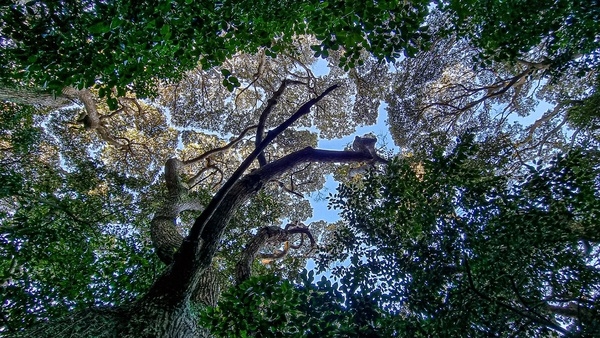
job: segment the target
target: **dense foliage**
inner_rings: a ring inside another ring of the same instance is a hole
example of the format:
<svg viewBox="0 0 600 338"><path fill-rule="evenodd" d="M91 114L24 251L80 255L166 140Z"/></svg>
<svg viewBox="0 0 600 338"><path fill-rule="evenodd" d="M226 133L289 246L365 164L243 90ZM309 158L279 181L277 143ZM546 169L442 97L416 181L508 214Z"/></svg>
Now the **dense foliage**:
<svg viewBox="0 0 600 338"><path fill-rule="evenodd" d="M324 277L318 281L314 281L314 271L300 275L298 284L271 276L256 277L224 293L218 307L208 309L201 313L201 321L207 326L214 328L213 333L220 337L247 337L251 336L272 337L284 336L289 337L392 337L401 322L395 321L392 316L379 308L372 294L358 292L350 286L331 282Z"/></svg>
<svg viewBox="0 0 600 338"><path fill-rule="evenodd" d="M447 1L448 9L457 15L453 21L460 31L474 40L476 44L484 49L484 57L489 59L483 63L488 63L492 60L513 60L526 56L533 57L540 61L546 58L557 68L562 69L573 65L585 68L598 66L598 50L599 44L597 23L600 18L600 4L594 0L560 0L556 1L530 0L489 1L485 2L473 0Z"/></svg>
<svg viewBox="0 0 600 338"><path fill-rule="evenodd" d="M59 94L64 86L73 86L81 88L97 85L101 88L100 96L110 95L110 88L116 87L121 95L131 84L139 95L147 94L155 87L155 79L178 79L185 71L195 68L199 61L205 69L220 64L240 51L254 53L263 46L271 57L285 50L297 34L314 34L320 41L311 47L317 56L328 56L330 51L344 48L347 52L343 64L354 66L364 48L379 58L397 58L405 50L410 54L416 52L422 32L421 24L427 12L428 1L412 1L399 6L397 1L357 2L341 1L181 1L166 0L133 2L125 1L93 1L32 1L3 7L0 11L1 57L4 61L1 69L0 78L17 84L42 86ZM235 77L227 77L223 83L231 88L240 84Z"/></svg>
<svg viewBox="0 0 600 338"><path fill-rule="evenodd" d="M575 149L557 156L550 162L524 167L521 176L512 178L498 174L498 169L506 159L501 156L485 156L486 148L474 143L471 135L447 151L435 145L427 157L398 160L388 166L385 175L370 174L364 181L340 187L339 193L331 198L332 207L341 208L346 224L337 234L338 249L329 259L349 259L352 263L348 269L337 269L332 272L344 283L359 283L361 290L375 290L384 295L379 301L380 306L397 312L400 321L410 322L419 336L450 336L507 335L544 336L552 332L590 337L599 332L600 274L598 263L598 220L600 209L600 155L596 149Z"/></svg>
<svg viewBox="0 0 600 338"><path fill-rule="evenodd" d="M49 158L51 146L40 138L40 130L32 126L32 108L5 104L1 113L3 119L0 140L4 146L14 145L3 149L2 165L0 169L0 197L2 201L0 212L1 231L0 240L0 255L4 258L0 262L0 294L3 301L3 318L5 327L14 330L32 325L37 319L61 316L69 311L92 306L116 305L130 301L148 288L159 268L146 240L140 234L144 224L140 221L148 215L136 194L142 190L145 183L105 169L97 163L81 159L58 166L58 159Z"/></svg>

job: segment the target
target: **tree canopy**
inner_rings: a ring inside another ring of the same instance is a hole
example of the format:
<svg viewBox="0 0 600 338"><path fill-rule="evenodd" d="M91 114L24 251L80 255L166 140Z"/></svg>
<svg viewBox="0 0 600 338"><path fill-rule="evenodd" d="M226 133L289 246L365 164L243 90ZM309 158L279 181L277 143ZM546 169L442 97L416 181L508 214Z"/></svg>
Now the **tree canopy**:
<svg viewBox="0 0 600 338"><path fill-rule="evenodd" d="M110 89L114 87L121 93L132 86L138 94L149 94L154 88L156 79L176 80L186 71L194 68L200 63L205 69L219 64L240 52L254 53L261 47L271 56L287 50L294 36L301 34L314 35L319 41L311 46L317 56L327 57L330 51L344 48L347 52L341 64L353 67L364 48L380 59L399 57L405 48L410 54L417 50L422 32L420 25L427 13L428 1L414 1L400 5L395 1L359 2L331 1L184 1L160 0L131 3L127 1L41 1L17 2L3 8L1 30L3 47L1 56L5 61L2 68L2 80L24 85L36 84L59 94L66 85L81 88L100 86L100 97L110 96ZM235 78L226 78L225 83L231 87L238 84Z"/></svg>
<svg viewBox="0 0 600 338"><path fill-rule="evenodd" d="M220 337L567 336L594 337L600 333L600 228L600 155L598 151L598 65L600 5L593 1L174 1L33 1L13 1L0 7L0 300L0 335L47 337ZM375 125L384 113L393 145L385 142L387 135L361 134L356 129ZM320 201L339 213L339 219L315 215L311 205ZM335 140L336 150L317 148L321 140ZM331 178L340 183L336 191L323 189Z"/></svg>

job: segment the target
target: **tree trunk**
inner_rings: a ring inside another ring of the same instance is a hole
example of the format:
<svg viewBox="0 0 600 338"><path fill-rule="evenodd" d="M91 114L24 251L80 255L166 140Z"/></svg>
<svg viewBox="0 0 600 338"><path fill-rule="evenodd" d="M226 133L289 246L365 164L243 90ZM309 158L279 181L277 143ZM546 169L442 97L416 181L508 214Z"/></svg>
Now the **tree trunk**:
<svg viewBox="0 0 600 338"><path fill-rule="evenodd" d="M126 337L136 338L149 337L181 338L194 337L211 337L210 330L201 328L197 325L195 312L189 301L176 307L164 307L152 302L144 301L137 301L126 308L110 309L93 308L75 312L69 317L38 325L31 329L17 334L13 337L34 337L45 338L68 337L88 337L107 338Z"/></svg>
<svg viewBox="0 0 600 338"><path fill-rule="evenodd" d="M118 337L162 337L175 338L198 337L211 337L210 331L199 327L196 320L197 314L194 310L192 303L188 301L173 307L166 307L151 301L142 300L134 305L131 312L129 321L124 326Z"/></svg>
<svg viewBox="0 0 600 338"><path fill-rule="evenodd" d="M211 266L224 232L235 211L262 188L266 183L302 163L315 162L343 163L373 161L379 160L369 152L320 150L309 147L295 152L246 174L247 169L273 139L279 135L295 121L309 112L312 106L338 86L333 85L320 95L301 106L295 114L279 126L268 133L259 146L247 157L201 213L185 239L178 233L174 223L176 217L182 210L199 210L198 206L188 200L188 185L182 182L180 172L183 163L175 158L167 161L165 169L166 182L169 193L161 209L157 211L152 222L152 238L157 252L167 267L144 296L128 305L115 309L89 309L75 313L68 318L41 325L27 332L27 337L210 337L210 328L200 328L196 319L198 306L215 305L219 290ZM79 96L86 106L89 114L94 115L95 111L93 101L89 100L89 91L65 91L65 95ZM247 262L254 257L258 249L250 246ZM284 229L282 240L292 230ZM242 278L250 276L248 271Z"/></svg>

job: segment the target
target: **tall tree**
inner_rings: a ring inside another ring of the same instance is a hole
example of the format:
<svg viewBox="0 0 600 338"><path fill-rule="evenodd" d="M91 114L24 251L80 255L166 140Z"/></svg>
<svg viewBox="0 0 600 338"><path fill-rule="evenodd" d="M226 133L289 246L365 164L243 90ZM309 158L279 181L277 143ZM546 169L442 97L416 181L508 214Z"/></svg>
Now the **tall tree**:
<svg viewBox="0 0 600 338"><path fill-rule="evenodd" d="M35 333L39 335L54 335L55 330L83 335L142 334L152 336L186 336L202 334L203 329L197 326L192 304L214 305L218 292L214 273L215 263L214 259L226 228L236 212L245 205L248 200L271 181L300 165L312 162L335 163L380 161L368 151L327 151L306 147L279 158L267 156L269 145L299 119L311 113L311 108L323 100L336 89L337 85L330 86L323 92L298 107L291 116L279 123L270 119L270 115L278 101L292 82L285 79L269 100L255 126L249 126L237 137L224 146L186 160L175 158L168 159L164 168L164 181L167 189L158 194L153 202L154 212L150 225L150 237L157 257L169 266L157 279L144 296L135 301L110 311L96 310L83 311L79 316L99 325L97 332L90 326L82 327L61 322L55 326L43 326ZM255 140L249 153L241 163L218 188L214 197L203 201L201 191L193 189L204 170L199 168L198 175L188 176L184 175L185 168L236 145L251 131ZM246 245L246 249L239 257L235 277L239 283L250 276L251 267L266 242L282 243L290 241L292 235L297 234L309 238L306 242L314 244L314 239L309 229L299 225L293 225L284 229L272 226L259 230ZM184 237L177 226L181 213L190 210L203 211ZM20 249L19 238L7 236L7 244L12 246L17 253ZM94 212L90 214L80 214L89 224ZM79 217L72 209L68 209L66 216ZM77 166L72 171L79 176L82 169ZM258 166L252 171L248 171L258 158ZM13 219L21 227L30 228L17 219ZM97 250L91 249L89 253L98 255ZM54 225L56 220L50 218L50 223ZM101 321L109 326L100 326ZM24 268L24 273L28 275L28 269ZM25 291L29 288L24 287L19 289ZM18 205L18 210L26 210ZM60 193L49 191L53 195ZM130 318L126 323L123 318ZM107 221L107 225L115 221Z"/></svg>

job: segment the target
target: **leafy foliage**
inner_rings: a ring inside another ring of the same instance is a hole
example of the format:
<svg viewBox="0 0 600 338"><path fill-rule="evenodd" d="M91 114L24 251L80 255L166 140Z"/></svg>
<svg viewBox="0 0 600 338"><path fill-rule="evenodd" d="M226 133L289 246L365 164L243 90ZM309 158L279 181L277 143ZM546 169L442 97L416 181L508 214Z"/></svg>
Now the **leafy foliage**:
<svg viewBox="0 0 600 338"><path fill-rule="evenodd" d="M5 258L0 263L0 290L3 310L4 330L17 331L43 319L59 317L73 310L94 306L118 305L133 299L146 289L156 274L157 264L147 240L135 228L136 217L144 215L139 208L130 203L138 199L128 191L139 188L140 182L106 170L96 163L81 159L71 162L70 172L56 166L49 154L42 152L10 152L17 147L10 147L2 152L3 165L0 169L0 255ZM28 144L15 132L10 140L16 145L30 149L44 149L44 140L27 138ZM35 135L27 108L12 114L13 119L20 118L19 112L25 114L14 130L31 130L25 135Z"/></svg>
<svg viewBox="0 0 600 338"><path fill-rule="evenodd" d="M546 57L553 60L554 66L559 69L572 65L597 68L599 43L597 22L600 15L600 8L596 1L578 0L541 1L537 0L529 0L489 1L484 3L477 1L452 0L445 2L446 8L455 14L454 24L461 33L470 37L480 47L484 50L484 64L492 60L513 60L531 53L539 58Z"/></svg>
<svg viewBox="0 0 600 338"><path fill-rule="evenodd" d="M8 102L0 102L0 150L5 152L9 151L18 154L24 154L38 139L40 132L34 125L33 119L36 111L33 107L20 105Z"/></svg>
<svg viewBox="0 0 600 338"><path fill-rule="evenodd" d="M0 282L3 310L1 332L17 331L41 320L51 319L91 306L117 307L117 311L88 311L86 316L109 321L116 332L125 324L114 317L140 315L129 330L159 328L143 321L164 315L150 312L169 302L178 322L193 327L187 300L217 299L219 285L232 286L236 260L258 227L309 218L312 210L303 196L319 189L333 166L304 165L283 178L262 181L260 194L221 214L226 220L205 231L202 221L195 238L182 239L202 209L211 221L210 198L258 146L262 137L328 88L337 92L319 101L258 156L260 165L317 144L317 137L333 138L351 134L357 126L375 123L380 100L385 98L394 139L408 155L389 162L386 172L357 175L331 198L331 206L342 210L343 222L317 225L325 244L320 269L343 261L332 272L339 284L324 278L315 283L312 271L293 283L308 251L265 267L254 262L253 272L263 274L225 292L218 307L201 310L200 324L223 336L520 336L593 336L600 331L599 294L599 171L597 95L598 7L595 1L442 1L435 12L429 1L200 1L178 0L120 1L14 1L0 8L0 98L22 92L40 96L36 101L25 95L14 101L61 107L75 97L83 103L85 112L73 107L49 113L5 101L0 106L0 252ZM165 239L171 265L157 278L159 266L149 244L149 219L171 232L153 234L155 242ZM509 115L528 116L542 100L552 106L529 127L510 122ZM312 68L320 57L328 62L328 75L315 76ZM259 249L276 250L283 240L287 246L293 239L279 238ZM353 169L371 168L368 164L338 172L337 179L346 180ZM188 296L189 286L201 278L204 284ZM256 143L244 133L257 128ZM453 143L451 137L476 132ZM60 101L45 93L62 94ZM155 101L138 99L156 94ZM166 186L155 184L165 176Z"/></svg>
<svg viewBox="0 0 600 338"><path fill-rule="evenodd" d="M403 50L412 55L420 45L418 41L422 34L421 24L427 12L428 1L410 1L399 7L397 1L221 1L155 0L132 3L128 1L102 1L90 0L77 2L63 1L45 1L15 2L0 9L0 32L2 39L0 79L18 84L41 86L59 94L66 85L85 89L96 85L100 88L99 96L111 96L110 88L116 87L120 97L131 84L138 95L143 96L153 92L155 79L177 80L182 73L195 67L200 62L205 69L218 65L239 52L256 52L259 47L267 48L269 55L273 56L285 50L293 37L299 34L313 34L321 41L313 46L315 55L327 57L330 51L343 48L347 51L343 63L352 67L357 61L361 50L366 49L380 59L399 57ZM231 90L240 84L235 77L227 76L222 83Z"/></svg>
<svg viewBox="0 0 600 338"><path fill-rule="evenodd" d="M596 222L600 208L598 182L600 171L599 153L595 150L575 150L558 156L551 162L529 167L526 176L512 178L496 174L493 159L481 157L472 137L465 137L454 149L435 148L423 162L412 158L397 160L389 166L386 175L372 175L360 185L346 185L330 200L333 206L342 208L342 214L348 225L338 233L339 250L333 256L339 259L349 259L353 263L347 271L339 269L333 271L343 284L357 280L361 286L372 286L388 296L381 305L397 311L408 319L420 335L490 335L523 334L529 336L542 336L552 331L589 336L598 331L600 268L595 258L598 253L598 228Z"/></svg>
<svg viewBox="0 0 600 338"><path fill-rule="evenodd" d="M374 300L375 294L361 293L354 293L343 285L333 284L323 276L320 281L314 281L314 272L304 272L298 284L269 275L253 278L230 290L223 294L218 307L206 309L200 313L201 321L205 326L213 328L213 333L220 337L248 337L252 336L273 337L391 337L395 329L388 314L378 308Z"/></svg>

